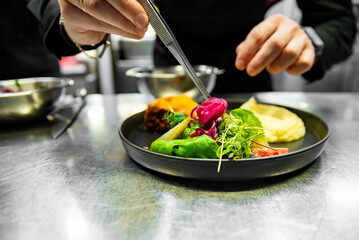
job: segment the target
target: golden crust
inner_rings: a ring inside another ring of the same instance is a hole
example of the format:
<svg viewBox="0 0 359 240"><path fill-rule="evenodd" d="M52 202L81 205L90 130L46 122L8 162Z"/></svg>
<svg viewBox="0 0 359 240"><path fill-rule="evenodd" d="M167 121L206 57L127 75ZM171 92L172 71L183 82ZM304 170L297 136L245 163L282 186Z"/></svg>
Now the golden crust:
<svg viewBox="0 0 359 240"><path fill-rule="evenodd" d="M181 95L171 96L157 99L153 102L149 104L144 117L145 131L152 132L165 132L169 130L170 126L168 122L162 118L167 112L171 112L171 108L175 113L181 113L187 116L189 116L193 108L195 108L198 104L189 97L184 94Z"/></svg>

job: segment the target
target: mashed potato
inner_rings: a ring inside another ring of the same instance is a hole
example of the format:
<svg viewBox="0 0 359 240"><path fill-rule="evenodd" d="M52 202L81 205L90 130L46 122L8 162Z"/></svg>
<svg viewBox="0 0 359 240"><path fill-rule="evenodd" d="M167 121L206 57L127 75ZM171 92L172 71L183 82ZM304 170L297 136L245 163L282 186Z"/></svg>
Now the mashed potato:
<svg viewBox="0 0 359 240"><path fill-rule="evenodd" d="M239 108L247 109L253 111L256 116L261 120L267 139L267 141L272 143L277 142L288 142L296 140L302 138L305 134L305 127L303 121L297 115L290 111L282 107L271 105L258 104L254 98L251 98Z"/></svg>

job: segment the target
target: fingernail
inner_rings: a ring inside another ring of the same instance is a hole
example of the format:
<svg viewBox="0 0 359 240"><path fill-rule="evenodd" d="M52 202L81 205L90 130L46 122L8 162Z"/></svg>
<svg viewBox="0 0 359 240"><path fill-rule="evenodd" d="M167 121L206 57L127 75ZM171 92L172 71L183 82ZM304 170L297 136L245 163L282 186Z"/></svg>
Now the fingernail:
<svg viewBox="0 0 359 240"><path fill-rule="evenodd" d="M145 34L143 33L139 33L138 34L137 33L138 39L142 39L143 38Z"/></svg>
<svg viewBox="0 0 359 240"><path fill-rule="evenodd" d="M146 32L146 29L144 28L136 28L137 33L140 38L142 38Z"/></svg>
<svg viewBox="0 0 359 240"><path fill-rule="evenodd" d="M257 75L256 74L255 70L256 71L253 67L247 67L247 73L248 75L253 77L253 76Z"/></svg>
<svg viewBox="0 0 359 240"><path fill-rule="evenodd" d="M142 13L138 15L137 16L135 19L135 24L137 28L145 28L148 24L148 18L146 14Z"/></svg>
<svg viewBox="0 0 359 240"><path fill-rule="evenodd" d="M239 70L244 70L245 66L245 62L241 59L240 59L236 61L236 65Z"/></svg>

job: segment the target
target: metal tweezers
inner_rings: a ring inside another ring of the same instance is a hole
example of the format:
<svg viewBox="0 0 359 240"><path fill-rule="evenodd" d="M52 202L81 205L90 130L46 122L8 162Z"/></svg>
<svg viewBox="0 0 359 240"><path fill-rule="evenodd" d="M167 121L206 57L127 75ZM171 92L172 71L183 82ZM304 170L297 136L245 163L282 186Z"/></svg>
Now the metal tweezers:
<svg viewBox="0 0 359 240"><path fill-rule="evenodd" d="M210 95L200 79L198 77L195 71L191 65L183 52L174 35L162 17L156 9L150 0L137 0L144 8L149 18L149 21L158 36L165 45L177 60L182 66L186 72L191 78L194 83L203 95L205 100L209 102Z"/></svg>

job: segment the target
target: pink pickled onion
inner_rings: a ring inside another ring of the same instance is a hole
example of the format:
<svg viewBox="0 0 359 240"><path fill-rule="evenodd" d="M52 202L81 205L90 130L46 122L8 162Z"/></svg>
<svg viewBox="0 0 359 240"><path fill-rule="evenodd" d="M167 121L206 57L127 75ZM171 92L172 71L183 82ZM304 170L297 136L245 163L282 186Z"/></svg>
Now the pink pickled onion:
<svg viewBox="0 0 359 240"><path fill-rule="evenodd" d="M209 102L206 101L192 110L191 114L191 118L197 121L206 127L210 127L209 128L208 130L202 128L198 128L195 133L190 137L199 136L205 134L209 136L215 140L217 139L216 124L217 120L222 116L227 108L228 104L227 103L224 99L220 99L213 97L214 98L209 98ZM194 113L196 113L196 117L195 118Z"/></svg>
<svg viewBox="0 0 359 240"><path fill-rule="evenodd" d="M212 122L212 125L209 130L208 130L201 128L196 129L196 131L193 135L193 136L191 134L191 138L192 137L200 136L204 134L208 135L209 136L213 139L216 140L217 138L216 126L216 122L214 119Z"/></svg>
<svg viewBox="0 0 359 240"><path fill-rule="evenodd" d="M209 97L209 102L205 101L192 110L191 114L191 118L195 120L204 125L205 125L209 122L212 122L209 120L216 120L223 115L228 105L227 101L223 99L213 97ZM196 117L195 118L194 113L196 113Z"/></svg>
<svg viewBox="0 0 359 240"><path fill-rule="evenodd" d="M0 93L11 93L14 92L10 89L6 88L0 88Z"/></svg>

